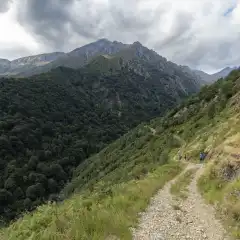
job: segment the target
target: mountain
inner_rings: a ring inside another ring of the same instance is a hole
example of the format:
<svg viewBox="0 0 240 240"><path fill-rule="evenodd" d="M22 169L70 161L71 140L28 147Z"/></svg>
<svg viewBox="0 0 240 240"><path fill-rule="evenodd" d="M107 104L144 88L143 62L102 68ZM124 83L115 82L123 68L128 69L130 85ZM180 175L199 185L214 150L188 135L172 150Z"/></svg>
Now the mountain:
<svg viewBox="0 0 240 240"><path fill-rule="evenodd" d="M125 44L115 41L112 42L106 39L101 39L97 41L92 43L91 43L79 48L77 48L69 53L68 56L72 57L76 57L84 55L86 55L86 58L90 58L94 56L105 54L110 55L114 54L118 52L129 45Z"/></svg>
<svg viewBox="0 0 240 240"><path fill-rule="evenodd" d="M212 82L211 78L211 75L203 71L199 70L193 70L194 73L207 84L209 84L215 81L214 79Z"/></svg>
<svg viewBox="0 0 240 240"><path fill-rule="evenodd" d="M123 44L116 41L112 42L111 42L106 39L101 39L97 41L76 49L70 52L65 54L59 58L54 61L50 63L45 67L41 68L45 71L45 69L47 70L55 68L59 66L74 68L76 69L81 67L86 64L94 57L101 55L111 55L116 53L128 45L124 44ZM39 73L43 70L39 69Z"/></svg>
<svg viewBox="0 0 240 240"><path fill-rule="evenodd" d="M212 81L216 80L215 81L221 78L224 78L228 76L230 72L238 68L239 67L232 67L234 68L227 67L222 70L218 72L211 75L211 79Z"/></svg>
<svg viewBox="0 0 240 240"><path fill-rule="evenodd" d="M202 71L198 70L193 70L194 73L203 81L208 84L211 83L212 83L218 80L218 79L227 77L230 73L232 71L238 68L239 67L235 67L229 68L231 67L227 67L225 68L220 71L213 74L208 74Z"/></svg>
<svg viewBox="0 0 240 240"><path fill-rule="evenodd" d="M0 80L0 147L0 206L0 213L3 219L8 221L18 216L23 211L33 209L59 192L70 179L74 170L82 161L100 150L138 124L154 117L163 115L165 111L173 107L184 98L200 90L200 86L192 78L182 72L176 65L165 61L160 64L158 55L138 44L132 44L127 52L123 49L121 55L101 55L93 59L86 65L79 69L60 67L54 69L49 72L27 78L4 78ZM19 60L19 64L24 61L35 65L42 61L49 61L53 58L39 57L29 59ZM133 57L140 54L142 60ZM155 67L156 62L159 66Z"/></svg>
<svg viewBox="0 0 240 240"><path fill-rule="evenodd" d="M97 41L92 43L91 43L79 48L77 48L72 51L68 53L59 52L43 54L21 58L15 60L11 62L7 60L3 63L8 65L8 69L4 65L1 68L1 61L0 64L0 73L3 75L15 75L23 77L34 75L50 71L50 70L60 66L63 66L73 68L79 68L86 64L91 58L104 54L114 54L128 45L115 41L111 42L106 39L101 39Z"/></svg>
<svg viewBox="0 0 240 240"><path fill-rule="evenodd" d="M91 184L100 181L106 181L106 184L111 182L107 182L112 178L117 184L123 180L121 173L126 166L131 165L128 170L130 174L128 176L134 173L130 171L137 167L137 161L134 161L136 165L133 165L125 159L134 159L135 153L139 148L138 145L141 146L142 153L148 149L143 146L151 144L155 152L153 155L161 156L161 153L166 151L168 152L181 146L183 152L194 160L197 158L200 151L205 150L214 153L213 144L218 142L219 151L221 147L221 136L216 136L217 140L212 139L213 131L221 129L221 124L227 124L228 120L233 117L239 107L238 102L240 95L240 70L235 70L226 79L222 79L211 85L207 85L202 88L199 93L193 95L183 101L176 107L167 113L162 117L151 120L150 123L144 123L140 125L99 153L93 156L80 164L74 173L72 181L65 188L63 192L66 198L74 192L78 192L83 189L88 189ZM129 156L121 160L117 157L123 156L131 142L135 142L131 144L137 148L131 148L132 152L128 152ZM234 127L238 127L239 119L233 118L231 121L235 119ZM210 141L209 145L204 141L206 134ZM239 134L238 128L229 135ZM228 129L227 127L221 130L227 135ZM94 176L93 179L86 178L85 173L89 176ZM115 168L110 165L115 165L117 161L119 165ZM154 135L152 143L151 140L151 132ZM178 158L175 150L173 157ZM155 159L149 158L148 164ZM140 139L146 136L145 142ZM105 174L97 174L102 170ZM141 167L148 168L144 163ZM200 135L202 138L196 142ZM236 171L240 170L239 164ZM114 150L114 154L110 153ZM154 144L154 141L159 142ZM139 155L135 158L138 159Z"/></svg>
<svg viewBox="0 0 240 240"><path fill-rule="evenodd" d="M166 58L162 57L152 50L150 50L142 45L140 42L135 42L132 44L124 44L120 42L114 41L112 42L106 39L101 39L97 41L86 45L76 49L68 53L59 53L55 55L53 52L50 56L54 55L55 58L51 58L47 61L41 61L34 63L27 61L22 61L29 58L26 58L12 61L11 64L10 70L6 71L2 70L2 75L14 75L18 77L27 77L38 74L50 71L50 70L60 66L62 66L76 69L84 66L93 60L94 58L104 56L109 58L122 58L124 64L133 67L139 73L147 75L146 70L150 68L166 72L166 73L174 75L176 71L176 75L187 75L187 77L192 79L191 81L198 82L195 84L202 84L200 79L189 69L187 72L183 73L181 66L179 66L167 60ZM34 59L37 57L45 56L47 54L42 54L44 55L33 56L30 58ZM24 68L24 63L26 65Z"/></svg>
<svg viewBox="0 0 240 240"><path fill-rule="evenodd" d="M0 59L0 75L6 73L7 71L10 67L11 62L9 60L5 59Z"/></svg>
<svg viewBox="0 0 240 240"><path fill-rule="evenodd" d="M162 85L166 87L166 91L172 91L171 88L176 87L175 90L177 94L179 88L180 90L186 93L195 91L200 88L201 82L196 79L196 76L187 72L182 71L182 68L176 64L173 63L160 56L155 52L145 47L138 42L135 42L119 51L115 54L109 55L101 55L92 59L89 64L85 67L94 66L95 71L97 68L100 72L107 71L111 71L118 70L124 67L131 69L136 73L141 75L148 79L149 78L158 78Z"/></svg>
<svg viewBox="0 0 240 240"><path fill-rule="evenodd" d="M154 194L168 181L181 171L181 163L178 159L179 149L189 161L196 162L199 157L199 153L203 151L208 153L198 185L200 192L207 202L215 205L219 218L223 218L227 231L231 232L236 239L240 238L239 179L239 144L240 138L239 129L240 121L239 110L240 88L240 71L234 70L226 79L222 79L211 85L204 86L199 93L190 97L162 117L141 124L80 164L74 172L72 181L67 184L61 196L66 198L62 203L46 204L40 207L33 213L27 214L7 228L0 230L0 235L5 239L60 239L131 239L131 230L138 222L139 218ZM172 208L181 208L178 204ZM188 193L184 190L184 196ZM58 141L64 139L59 137Z"/></svg>
<svg viewBox="0 0 240 240"><path fill-rule="evenodd" d="M193 70L191 69L187 66L182 66L180 65L181 68L183 72L184 72L189 75L194 79L202 86L209 84L208 79L209 74L208 76L208 74L202 71L198 70Z"/></svg>
<svg viewBox="0 0 240 240"><path fill-rule="evenodd" d="M160 70L173 72L174 70L178 71L182 71L201 85L212 83L222 77L225 77L233 70L237 67L232 68L228 67L214 74L209 74L199 70L193 70L188 67L175 64L162 57L155 52L146 48L139 42L135 42L132 44L126 44L116 41L112 42L104 38L75 49L72 51L67 53L59 52L49 53L25 57L11 61L4 59L0 59L0 75L4 76L27 77L47 72L57 67L62 66L76 69L82 67L87 64L95 58L103 56L110 58L119 57L123 59L125 64L128 63L136 68L144 74L145 68L141 66L143 63L147 63ZM136 59L139 62L136 64Z"/></svg>
<svg viewBox="0 0 240 240"><path fill-rule="evenodd" d="M52 53L49 53L37 55L29 56L21 58L11 61L4 59L0 59L0 75L15 75L21 73L19 72L31 71L36 68L42 66L43 66L53 61L54 61L61 56L65 55L64 54L63 52L56 52Z"/></svg>

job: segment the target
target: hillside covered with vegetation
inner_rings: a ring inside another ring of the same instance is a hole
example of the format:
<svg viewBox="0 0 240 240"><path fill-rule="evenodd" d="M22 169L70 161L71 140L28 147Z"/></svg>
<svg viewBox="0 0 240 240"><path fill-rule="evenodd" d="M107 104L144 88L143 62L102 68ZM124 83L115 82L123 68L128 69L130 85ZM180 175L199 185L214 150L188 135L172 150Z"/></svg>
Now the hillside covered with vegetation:
<svg viewBox="0 0 240 240"><path fill-rule="evenodd" d="M109 71L99 72L95 66L91 68L89 64L86 68L75 70L67 68L58 68L48 73L39 75L26 79L0 79L0 160L0 213L3 221L11 220L26 210L31 210L47 200L56 199L56 196L68 180L70 180L75 169L82 161L100 150L138 124L163 114L166 110L174 106L183 98L198 90L194 86L187 92L172 82L166 73L145 77L126 67L113 72Z"/></svg>
<svg viewBox="0 0 240 240"><path fill-rule="evenodd" d="M220 216L224 216L227 225L231 227L230 231L237 239L240 235L239 180L238 176L240 167L238 155L239 145L239 127L240 71L235 70L225 79L221 79L212 85L203 87L199 93L191 97L176 108L163 117L152 120L148 123L140 125L95 155L82 162L74 172L72 181L66 186L61 195L67 199L62 203L43 205L32 215L28 214L21 219L1 231L3 238L10 239L78 239L81 235L81 239L102 239L118 237L122 239L131 239L131 233L130 228L136 224L138 213L145 208L150 198L158 188L178 173L182 169L179 165L177 152L181 149L188 161L198 161L199 151L208 151L208 169L199 182L199 187L203 195L210 203L214 203L218 208Z"/></svg>

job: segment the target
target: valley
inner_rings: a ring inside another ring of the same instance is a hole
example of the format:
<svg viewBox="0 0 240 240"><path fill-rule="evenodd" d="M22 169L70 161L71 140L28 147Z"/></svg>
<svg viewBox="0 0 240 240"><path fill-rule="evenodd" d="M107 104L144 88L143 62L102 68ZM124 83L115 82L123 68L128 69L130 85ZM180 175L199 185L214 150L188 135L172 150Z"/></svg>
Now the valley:
<svg viewBox="0 0 240 240"><path fill-rule="evenodd" d="M151 197L171 179L181 172L186 164L179 162L177 152L181 149L189 158L191 162L197 162L199 153L204 150L208 152L206 167L202 169L199 178L194 178L195 190L197 187L207 203L216 205L216 210L227 232L237 239L239 238L239 213L238 204L239 180L237 176L239 169L238 160L228 154L235 153L238 145L238 131L239 121L238 108L240 71L235 70L225 79L220 80L209 86L205 86L196 94L185 100L162 117L153 119L139 125L103 149L97 154L91 156L80 164L73 172L72 180L65 186L60 195L65 200L61 203L46 204L41 206L32 214L28 214L6 228L1 230L2 238L13 239L54 239L54 235L59 239L132 239L132 227L137 227L139 212L145 210ZM191 188L186 196L186 203L191 200L192 193ZM208 237L213 236L205 229L203 233ZM214 239L221 239L214 235ZM175 233L169 232L169 236ZM178 225L180 229L182 225Z"/></svg>
<svg viewBox="0 0 240 240"><path fill-rule="evenodd" d="M15 67L11 71L12 62L0 61L2 77L0 81L0 175L0 202L1 224L0 237L5 240L46 239L149 239L156 237L166 239L222 239L224 235L230 235L237 240L240 236L239 215L239 170L238 151L240 70L226 69L216 77L220 80L210 77L203 79L202 74L169 61L138 42L129 44L102 39L77 49L69 53L57 52L50 54L22 58L14 62ZM199 169L198 158L201 151L208 152L206 163ZM179 208L183 208L186 212L191 205L195 210L183 216ZM211 221L213 225L205 224L201 229L197 226L204 220ZM179 161L178 156L179 150L189 162ZM196 171L188 172L189 166L197 167ZM194 224L184 229L191 219ZM198 213L205 213L206 216L197 217ZM161 205L161 210L156 211L157 205ZM161 226L151 222L155 219ZM154 194L157 200L150 201ZM177 211L179 216L175 218Z"/></svg>
<svg viewBox="0 0 240 240"><path fill-rule="evenodd" d="M0 210L3 223L6 223L21 216L22 212L34 210L39 205L59 198L58 194L71 179L77 166L137 125L158 116L163 116L166 111L175 106L183 99L200 90L200 84L176 67L171 71L157 69L156 64L161 62L156 60L151 63L141 59L135 59L134 65L124 65L121 57L115 58L97 57L84 67L78 69L59 67L48 72L26 78L1 78L0 83L0 108L1 112L0 121L0 127L1 135L0 139L1 149L0 153L1 161L1 179L0 183L1 193L1 206ZM129 56L135 55L142 46L138 44L136 48L131 49ZM145 75L138 71L134 66L144 68ZM154 53L144 47L145 55ZM156 59L162 59L157 54Z"/></svg>

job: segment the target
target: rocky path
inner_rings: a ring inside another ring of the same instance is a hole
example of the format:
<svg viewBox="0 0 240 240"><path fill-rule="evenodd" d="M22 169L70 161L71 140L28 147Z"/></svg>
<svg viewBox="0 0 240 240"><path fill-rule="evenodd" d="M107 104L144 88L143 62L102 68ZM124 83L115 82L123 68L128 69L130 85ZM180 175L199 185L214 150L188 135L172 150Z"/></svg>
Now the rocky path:
<svg viewBox="0 0 240 240"><path fill-rule="evenodd" d="M133 230L133 240L182 240L186 239L193 240L227 240L231 239L227 235L220 222L215 217L214 209L210 206L206 204L197 190L197 180L203 171L203 166L199 165L189 165L184 172L191 168L198 168L195 176L189 186L188 198L184 200L178 200L173 196L171 195L170 190L171 185L177 178L171 181L162 188L158 193L151 201L149 206L145 212L141 214L140 223L138 228Z"/></svg>

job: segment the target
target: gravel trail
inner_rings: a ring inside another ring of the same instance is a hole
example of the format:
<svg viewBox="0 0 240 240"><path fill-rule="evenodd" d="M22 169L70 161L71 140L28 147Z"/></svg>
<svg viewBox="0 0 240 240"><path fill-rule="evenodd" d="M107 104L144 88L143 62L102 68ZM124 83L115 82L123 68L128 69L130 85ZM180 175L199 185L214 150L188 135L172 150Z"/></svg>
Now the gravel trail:
<svg viewBox="0 0 240 240"><path fill-rule="evenodd" d="M198 168L194 178L189 186L189 191L187 199L183 200L180 200L171 195L170 190L171 185L178 177L166 184L164 188L159 191L152 199L149 206L144 213L141 213L139 225L137 229L132 229L134 240L187 240L230 240L220 222L216 219L214 209L213 207L205 203L197 189L197 180L204 170L202 165L198 164L196 165L190 164L182 174L186 171L192 168Z"/></svg>

